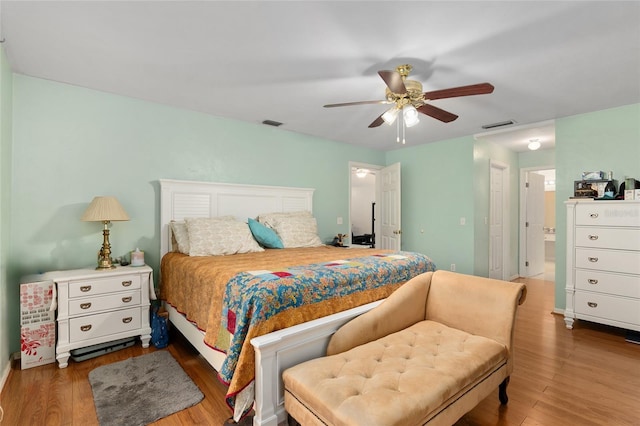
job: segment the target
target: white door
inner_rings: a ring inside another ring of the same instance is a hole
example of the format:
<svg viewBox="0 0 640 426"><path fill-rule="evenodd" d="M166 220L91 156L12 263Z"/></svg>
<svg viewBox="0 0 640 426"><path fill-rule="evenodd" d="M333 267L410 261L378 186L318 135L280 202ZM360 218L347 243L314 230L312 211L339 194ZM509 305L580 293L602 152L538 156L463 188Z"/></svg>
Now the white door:
<svg viewBox="0 0 640 426"><path fill-rule="evenodd" d="M544 186L545 177L543 175L533 172L527 173L526 196L525 200L526 206L526 220L525 224L526 236L526 256L525 260L526 276L530 277L544 273L545 266L544 261Z"/></svg>
<svg viewBox="0 0 640 426"><path fill-rule="evenodd" d="M400 163L396 163L381 170L378 179L380 191L380 211L380 235L376 237L376 247L383 249L397 250L401 250L401 168Z"/></svg>
<svg viewBox="0 0 640 426"><path fill-rule="evenodd" d="M504 279L505 241L505 212L506 208L505 201L505 195L507 190L505 174L508 169L505 166L498 163L491 162L490 171L490 205L489 250L489 277L496 279Z"/></svg>

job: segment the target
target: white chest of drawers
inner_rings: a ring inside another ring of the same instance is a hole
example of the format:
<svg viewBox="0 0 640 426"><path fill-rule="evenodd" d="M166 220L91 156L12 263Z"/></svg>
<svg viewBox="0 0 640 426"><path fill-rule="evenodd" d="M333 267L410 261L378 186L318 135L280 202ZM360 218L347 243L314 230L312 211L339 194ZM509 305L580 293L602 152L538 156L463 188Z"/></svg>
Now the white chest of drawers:
<svg viewBox="0 0 640 426"><path fill-rule="evenodd" d="M565 321L567 328L572 328L576 318L632 330L640 331L640 201L594 201L572 200L567 202L567 253Z"/></svg>
<svg viewBox="0 0 640 426"><path fill-rule="evenodd" d="M149 324L150 286L152 282L152 269L147 266L137 267L125 266L106 271L100 271L93 269L85 269L49 272L43 276L55 282L57 290L58 312L57 311L58 339L56 346L56 358L61 369L67 366L71 350L120 339L139 335L144 348L149 346L151 329Z"/></svg>

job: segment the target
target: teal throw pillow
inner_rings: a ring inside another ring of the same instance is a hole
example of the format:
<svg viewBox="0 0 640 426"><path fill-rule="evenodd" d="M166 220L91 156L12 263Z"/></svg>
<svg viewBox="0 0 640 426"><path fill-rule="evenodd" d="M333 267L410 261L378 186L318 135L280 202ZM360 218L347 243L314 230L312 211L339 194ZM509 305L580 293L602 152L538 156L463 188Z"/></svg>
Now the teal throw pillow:
<svg viewBox="0 0 640 426"><path fill-rule="evenodd" d="M281 240L275 231L271 229L257 221L253 219L249 218L248 223L250 229L255 239L258 243L264 247L269 248L276 248L280 249L284 248L283 244Z"/></svg>

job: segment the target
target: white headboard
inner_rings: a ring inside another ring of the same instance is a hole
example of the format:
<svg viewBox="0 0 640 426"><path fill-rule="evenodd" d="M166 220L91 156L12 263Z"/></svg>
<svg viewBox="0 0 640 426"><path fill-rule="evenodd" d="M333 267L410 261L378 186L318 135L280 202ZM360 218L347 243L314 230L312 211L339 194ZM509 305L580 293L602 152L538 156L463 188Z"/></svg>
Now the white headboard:
<svg viewBox="0 0 640 426"><path fill-rule="evenodd" d="M170 222L182 220L187 217L210 217L228 215L233 215L239 220L246 221L249 217L254 218L263 213L296 211L305 210L313 212L312 205L314 188L283 187L190 181L160 179L161 199L160 219L161 225L161 259L171 248Z"/></svg>

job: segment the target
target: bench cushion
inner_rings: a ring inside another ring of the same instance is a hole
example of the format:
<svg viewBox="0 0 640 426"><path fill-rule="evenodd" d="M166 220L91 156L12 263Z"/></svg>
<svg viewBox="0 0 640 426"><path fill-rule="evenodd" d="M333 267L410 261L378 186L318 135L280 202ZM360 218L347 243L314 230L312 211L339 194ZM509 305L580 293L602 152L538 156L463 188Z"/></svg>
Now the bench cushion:
<svg viewBox="0 0 640 426"><path fill-rule="evenodd" d="M400 425L423 424L447 401L467 390L505 364L508 358L507 348L493 340L448 327L436 322L425 320L398 332L338 354L309 361L287 369L283 374L287 399L293 397L326 424L341 425Z"/></svg>

